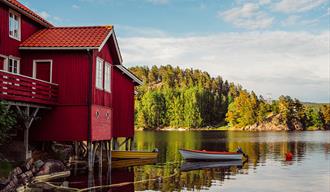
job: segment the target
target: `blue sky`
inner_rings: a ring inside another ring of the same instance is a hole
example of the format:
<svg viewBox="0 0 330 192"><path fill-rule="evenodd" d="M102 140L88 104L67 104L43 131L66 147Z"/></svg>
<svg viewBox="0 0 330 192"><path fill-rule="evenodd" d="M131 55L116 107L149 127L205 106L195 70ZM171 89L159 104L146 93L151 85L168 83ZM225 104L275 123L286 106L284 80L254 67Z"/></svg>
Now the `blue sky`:
<svg viewBox="0 0 330 192"><path fill-rule="evenodd" d="M329 42L330 12L328 0L198 0L59 0L55 1L37 0L20 0L25 4L56 25L60 26L93 25L101 25L114 24L125 66L171 64L175 66L196 68L208 71L212 76L220 75L225 79L238 83L249 90L255 90L258 94L269 95L275 98L281 95L290 95L304 101L325 102L330 102L329 69L330 47Z"/></svg>

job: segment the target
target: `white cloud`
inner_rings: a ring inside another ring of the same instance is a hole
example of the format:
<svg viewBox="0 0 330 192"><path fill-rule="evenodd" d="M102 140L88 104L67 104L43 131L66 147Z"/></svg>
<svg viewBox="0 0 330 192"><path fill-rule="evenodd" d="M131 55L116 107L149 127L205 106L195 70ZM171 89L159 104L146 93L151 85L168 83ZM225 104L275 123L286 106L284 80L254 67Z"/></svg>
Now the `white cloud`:
<svg viewBox="0 0 330 192"><path fill-rule="evenodd" d="M259 0L259 4L262 5L266 5L271 3L271 0Z"/></svg>
<svg viewBox="0 0 330 192"><path fill-rule="evenodd" d="M244 4L244 5L230 9L224 12L218 12L218 17L229 23L231 23L237 27L241 28L250 29L264 29L268 28L272 25L274 18L269 16L269 15L264 12L260 10L259 4L249 3Z"/></svg>
<svg viewBox="0 0 330 192"><path fill-rule="evenodd" d="M304 12L315 8L318 7L324 3L328 1L326 0L281 0L273 5L273 8L276 12L277 11L285 13L295 13Z"/></svg>
<svg viewBox="0 0 330 192"><path fill-rule="evenodd" d="M49 13L45 11L40 11L42 12L37 12L38 15L45 19L47 19L51 16L50 15Z"/></svg>
<svg viewBox="0 0 330 192"><path fill-rule="evenodd" d="M164 4L170 3L169 2L169 0L147 0L147 2L149 2L153 4L159 4L157 5Z"/></svg>
<svg viewBox="0 0 330 192"><path fill-rule="evenodd" d="M135 27L123 25L116 25L116 29L117 28L122 31L127 35L125 36L140 36L157 37L164 37L168 35L168 34L161 30L153 28L147 28Z"/></svg>
<svg viewBox="0 0 330 192"><path fill-rule="evenodd" d="M197 36L175 37L166 36L154 37L147 36L119 38L119 43L123 56L125 64L129 66L140 65L158 65L169 64L186 68L192 67L208 71L212 76L220 75L229 80L241 84L246 88L250 90L254 90L259 94L265 95L270 92L275 97L283 94L293 96L305 101L310 101L329 102L330 93L329 80L329 31L316 34L304 32L286 32L278 31L276 32L253 32L231 33L221 33L208 36Z"/></svg>
<svg viewBox="0 0 330 192"><path fill-rule="evenodd" d="M296 15L290 15L289 17L281 22L282 26L289 26L297 24L300 18L300 16Z"/></svg>
<svg viewBox="0 0 330 192"><path fill-rule="evenodd" d="M73 7L71 8L75 9L79 9L80 7L80 6L75 4L71 6Z"/></svg>
<svg viewBox="0 0 330 192"><path fill-rule="evenodd" d="M302 21L301 16L295 15L291 15L286 18L288 19L283 20L281 23L281 25L285 27L288 26L300 25L301 26L309 26L317 24L320 22L319 19L309 19L303 20Z"/></svg>
<svg viewBox="0 0 330 192"><path fill-rule="evenodd" d="M43 18L51 22L51 23L56 22L54 23L59 22L63 21L61 17L55 16L54 16L50 14L46 11L36 11L37 14Z"/></svg>

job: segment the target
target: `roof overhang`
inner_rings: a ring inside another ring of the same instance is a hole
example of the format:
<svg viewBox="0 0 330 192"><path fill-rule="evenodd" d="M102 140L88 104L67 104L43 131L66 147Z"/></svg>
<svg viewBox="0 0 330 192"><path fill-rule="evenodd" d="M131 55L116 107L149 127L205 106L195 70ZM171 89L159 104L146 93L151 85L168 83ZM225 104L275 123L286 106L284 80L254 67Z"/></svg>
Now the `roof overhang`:
<svg viewBox="0 0 330 192"><path fill-rule="evenodd" d="M96 50L101 51L104 46L109 40L111 38L113 42L118 59L118 63L115 64L122 64L123 60L119 49L118 43L114 30L113 26L112 28L109 32L106 37L103 41L100 46L96 47L26 47L22 46L18 48L21 50Z"/></svg>
<svg viewBox="0 0 330 192"><path fill-rule="evenodd" d="M99 49L99 47L19 47L20 50L86 50Z"/></svg>
<svg viewBox="0 0 330 192"><path fill-rule="evenodd" d="M126 68L122 65L115 65L115 66L130 78L138 85L143 85L143 82L131 72Z"/></svg>
<svg viewBox="0 0 330 192"><path fill-rule="evenodd" d="M5 0L0 0L0 2L2 2L11 8L19 12L24 15L40 24L45 27L54 27L51 23L43 21L44 20L39 19L39 18L32 15L26 11L20 8Z"/></svg>
<svg viewBox="0 0 330 192"><path fill-rule="evenodd" d="M118 44L118 42L115 34L114 27L113 25L111 30L100 46L98 49L98 51L101 51L104 46L108 41L110 38L111 37L112 37L115 47L119 62L119 64L122 64L123 61L120 51Z"/></svg>

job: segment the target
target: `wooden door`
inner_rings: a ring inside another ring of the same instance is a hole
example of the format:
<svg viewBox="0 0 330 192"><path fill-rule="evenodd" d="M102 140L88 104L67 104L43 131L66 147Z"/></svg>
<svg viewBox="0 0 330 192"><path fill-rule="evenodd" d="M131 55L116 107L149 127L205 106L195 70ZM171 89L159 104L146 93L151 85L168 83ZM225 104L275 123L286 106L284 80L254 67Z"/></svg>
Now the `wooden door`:
<svg viewBox="0 0 330 192"><path fill-rule="evenodd" d="M52 80L51 78L52 76L52 62L50 61L35 61L34 66L34 78L42 80L49 82L53 81Z"/></svg>
<svg viewBox="0 0 330 192"><path fill-rule="evenodd" d="M0 58L0 70L4 70L5 59L1 57Z"/></svg>

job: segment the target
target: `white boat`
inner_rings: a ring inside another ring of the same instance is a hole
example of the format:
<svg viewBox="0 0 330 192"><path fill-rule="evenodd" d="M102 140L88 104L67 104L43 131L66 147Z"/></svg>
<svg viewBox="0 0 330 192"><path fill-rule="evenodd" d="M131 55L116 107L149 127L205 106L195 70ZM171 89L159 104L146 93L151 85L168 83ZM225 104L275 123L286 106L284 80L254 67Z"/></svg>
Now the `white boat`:
<svg viewBox="0 0 330 192"><path fill-rule="evenodd" d="M199 161L185 162L180 166L180 170L183 171L188 171L205 169L220 168L228 168L228 169L233 166L240 167L244 166L242 160L232 160L230 161Z"/></svg>
<svg viewBox="0 0 330 192"><path fill-rule="evenodd" d="M242 160L244 153L240 152L223 152L215 151L197 150L192 150L180 149L179 151L185 160L203 160L207 161L214 160Z"/></svg>

